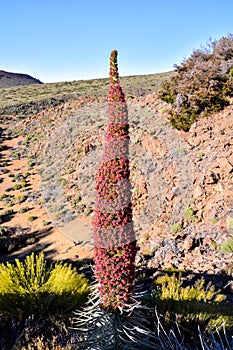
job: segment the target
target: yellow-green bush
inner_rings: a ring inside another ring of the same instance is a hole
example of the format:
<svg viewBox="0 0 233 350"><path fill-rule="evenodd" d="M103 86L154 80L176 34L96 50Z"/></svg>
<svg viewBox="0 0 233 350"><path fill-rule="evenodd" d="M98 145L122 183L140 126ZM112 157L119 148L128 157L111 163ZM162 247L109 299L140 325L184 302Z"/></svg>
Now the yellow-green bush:
<svg viewBox="0 0 233 350"><path fill-rule="evenodd" d="M199 302L205 302L205 303L210 301L215 302L220 302L226 299L224 295L215 290L215 288L213 284L209 282L205 288L205 282L204 278L198 279L193 285L189 285L185 287L182 286L181 275L178 277L174 274L171 276L167 274L160 277L155 281L155 287L160 285L160 300L188 301L193 300Z"/></svg>
<svg viewBox="0 0 233 350"><path fill-rule="evenodd" d="M230 238L226 241L222 243L221 247L221 251L225 253L233 253L233 237Z"/></svg>
<svg viewBox="0 0 233 350"><path fill-rule="evenodd" d="M76 269L67 264L57 263L54 265L47 266L43 253L36 255L32 254L26 257L25 262L20 262L17 258L14 264L8 263L4 264L0 264L0 315L4 317L15 317L23 319L31 315L36 315L40 316L61 313L65 313L77 308L84 304L89 292L89 284L86 278L82 275L77 273Z"/></svg>
<svg viewBox="0 0 233 350"><path fill-rule="evenodd" d="M146 301L150 306L154 306L160 315L162 315L166 326L171 327L174 323L178 323L181 328L184 332L184 336L188 339L190 336L190 329L192 332L192 336L198 338L198 326L204 331L211 329L215 330L224 324L227 330L231 333L233 329L233 307L232 303L226 301L226 297L221 292L216 290L214 285L210 282L206 284L204 278L199 279L194 283L184 286L181 276L181 274L171 274L173 275L165 274L154 281L151 297L146 299Z"/></svg>

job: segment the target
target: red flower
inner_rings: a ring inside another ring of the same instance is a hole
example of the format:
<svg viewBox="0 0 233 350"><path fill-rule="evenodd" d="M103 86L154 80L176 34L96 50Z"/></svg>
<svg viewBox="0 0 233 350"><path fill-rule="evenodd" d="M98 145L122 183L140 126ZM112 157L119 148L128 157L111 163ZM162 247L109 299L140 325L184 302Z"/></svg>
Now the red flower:
<svg viewBox="0 0 233 350"><path fill-rule="evenodd" d="M94 231L95 276L99 284L99 292L104 308L111 308L116 311L118 307L124 308L124 303L129 301L132 293L135 276L135 267L136 241L132 221L131 188L129 181L129 162L128 158L129 140L129 132L128 115L124 92L121 87L119 80L117 62L117 50L111 52L110 61L110 87L108 95L108 116L109 120L107 129L105 146L103 156L96 178L96 201L95 216L93 221Z"/></svg>

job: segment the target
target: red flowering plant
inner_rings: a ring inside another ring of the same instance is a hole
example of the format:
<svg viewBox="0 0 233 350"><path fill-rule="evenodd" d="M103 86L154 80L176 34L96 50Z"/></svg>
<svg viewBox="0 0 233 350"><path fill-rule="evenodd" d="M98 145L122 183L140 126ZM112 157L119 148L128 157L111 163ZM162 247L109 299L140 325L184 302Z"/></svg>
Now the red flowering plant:
<svg viewBox="0 0 233 350"><path fill-rule="evenodd" d="M103 155L100 162L96 177L96 196L93 225L94 231L94 244L95 278L97 282L97 289L94 285L92 296L84 310L78 311L74 319L76 344L82 349L120 350L124 349L131 350L154 349L154 344L150 345L151 335L146 326L146 321L143 314L141 304L134 299L135 271L135 259L137 248L132 214L130 174L129 167L129 129L128 114L125 97L119 81L117 62L117 51L113 50L110 57L110 87L108 97L108 122L104 145Z"/></svg>
<svg viewBox="0 0 233 350"><path fill-rule="evenodd" d="M93 223L94 229L94 244L95 276L98 282L98 288L103 308L115 310L124 308L126 303L130 302L132 294L135 278L135 269L136 241L134 230L132 217L131 188L129 177L130 173L129 168L129 130L128 113L124 94L119 81L117 62L117 50L111 51L110 62L110 87L108 97L108 123L103 154L96 178L96 198L95 215Z"/></svg>

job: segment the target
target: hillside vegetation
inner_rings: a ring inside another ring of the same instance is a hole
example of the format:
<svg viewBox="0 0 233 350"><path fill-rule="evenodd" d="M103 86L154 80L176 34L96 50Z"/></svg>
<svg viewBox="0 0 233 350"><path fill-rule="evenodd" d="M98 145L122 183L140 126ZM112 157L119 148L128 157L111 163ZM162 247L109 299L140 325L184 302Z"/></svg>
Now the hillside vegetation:
<svg viewBox="0 0 233 350"><path fill-rule="evenodd" d="M170 117L170 121L177 129L181 129L188 131L193 122L202 117L221 110L229 104L229 98L233 96L233 34L230 34L226 37L224 37L219 40L211 41L208 46L195 50L189 58L185 60L179 65L175 66L177 74L172 77L172 79L164 84L160 92L160 97L165 101L171 104Z"/></svg>
<svg viewBox="0 0 233 350"><path fill-rule="evenodd" d="M17 87L0 89L0 115L14 115L31 114L36 113L48 107L55 106L72 99L82 96L89 96L91 95L102 96L107 94L109 82L107 78L105 79L81 80L69 82L64 82L39 85L34 85ZM173 72L165 72L167 73L162 73L146 75L130 76L121 78L122 85L127 95L138 96L142 96L158 90L162 83L173 75Z"/></svg>

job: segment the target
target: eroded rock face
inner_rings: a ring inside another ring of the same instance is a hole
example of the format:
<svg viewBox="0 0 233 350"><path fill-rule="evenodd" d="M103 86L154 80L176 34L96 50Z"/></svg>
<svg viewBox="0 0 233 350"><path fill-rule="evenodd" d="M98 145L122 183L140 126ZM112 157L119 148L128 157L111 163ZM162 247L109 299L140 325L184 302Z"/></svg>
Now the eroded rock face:
<svg viewBox="0 0 233 350"><path fill-rule="evenodd" d="M158 221L154 227L146 235L146 239L142 237L142 245L144 245L146 251L151 251L156 250L152 259L152 265L159 267L174 267L188 269L203 272L215 273L225 269L230 265L232 270L233 262L233 254L227 255L220 251L220 245L231 237L233 232L229 225L233 217L233 169L232 165L233 161L233 111L232 104L223 111L206 119L201 119L193 125L188 133L181 132L177 132L177 138L181 137L185 144L192 169L192 186L189 186L190 190L190 201L188 205L189 209L180 216L179 221L183 229L176 233L174 231L180 227L171 226L170 230L164 230L165 225L163 219ZM174 200L171 189L167 182L167 190L169 194L169 201L164 214L169 214L169 208L174 206ZM171 256L165 258L169 251ZM171 240L173 244L171 249Z"/></svg>

